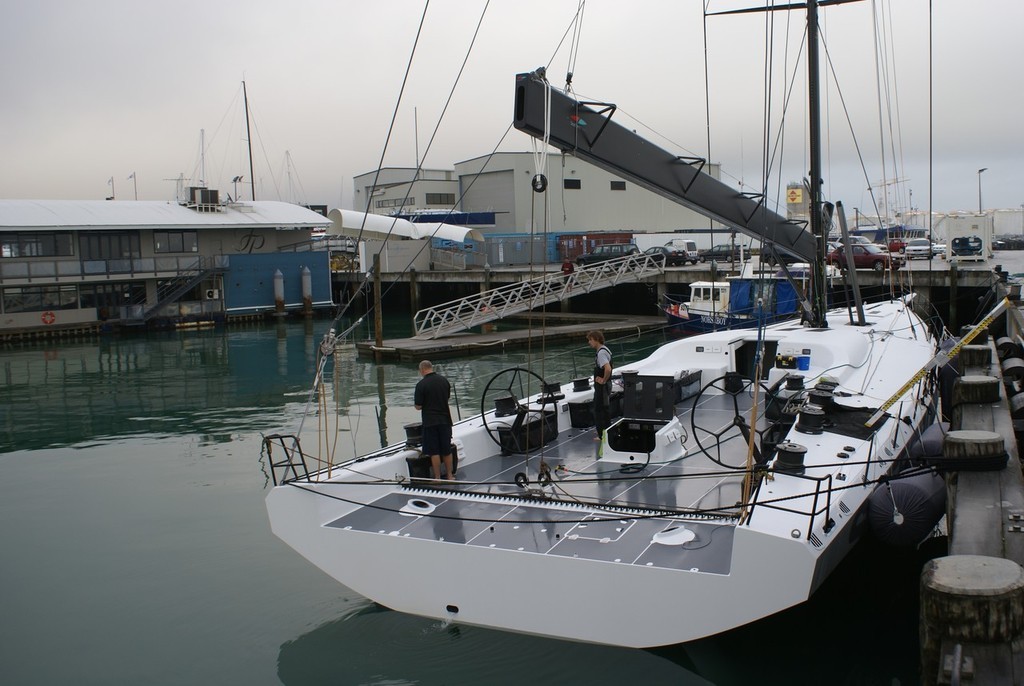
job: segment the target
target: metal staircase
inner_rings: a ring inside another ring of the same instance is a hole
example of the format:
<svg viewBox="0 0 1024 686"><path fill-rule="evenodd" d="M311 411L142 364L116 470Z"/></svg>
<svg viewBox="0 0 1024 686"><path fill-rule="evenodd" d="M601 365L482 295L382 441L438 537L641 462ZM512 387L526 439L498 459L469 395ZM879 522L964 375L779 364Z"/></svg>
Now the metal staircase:
<svg viewBox="0 0 1024 686"><path fill-rule="evenodd" d="M504 286L434 307L418 311L414 317L415 339L432 339L467 329L583 293L588 293L620 284L640 281L650 276L663 273L663 267L654 257L640 253L578 269L567 277L560 272L547 274L542 277Z"/></svg>
<svg viewBox="0 0 1024 686"><path fill-rule="evenodd" d="M175 276L160 284L157 291L157 302L153 305L144 309L141 314L126 323L131 324L141 324L148 321L165 306L178 300L183 295L200 283L215 274L226 271L225 267L217 261L216 257L198 257L191 265L178 271Z"/></svg>

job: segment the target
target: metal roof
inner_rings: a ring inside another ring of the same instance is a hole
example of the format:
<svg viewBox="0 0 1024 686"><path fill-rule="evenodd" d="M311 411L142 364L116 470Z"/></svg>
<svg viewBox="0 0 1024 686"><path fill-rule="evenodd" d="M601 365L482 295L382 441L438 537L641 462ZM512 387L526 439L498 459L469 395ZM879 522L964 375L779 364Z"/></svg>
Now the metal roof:
<svg viewBox="0 0 1024 686"><path fill-rule="evenodd" d="M37 200L0 200L0 231L27 230L118 229L207 228L269 228L308 229L325 227L331 224L330 220L315 212L299 205L274 201L242 202L218 206L221 211L199 211L172 201Z"/></svg>

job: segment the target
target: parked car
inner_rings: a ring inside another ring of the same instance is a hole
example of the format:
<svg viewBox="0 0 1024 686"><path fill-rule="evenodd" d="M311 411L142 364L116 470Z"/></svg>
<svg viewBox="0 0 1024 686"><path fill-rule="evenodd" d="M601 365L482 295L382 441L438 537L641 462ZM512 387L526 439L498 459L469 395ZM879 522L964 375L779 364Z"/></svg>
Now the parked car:
<svg viewBox="0 0 1024 686"><path fill-rule="evenodd" d="M882 272L885 269L898 268L902 260L899 254L893 254L874 244L861 245L860 244L851 245L853 255L854 267L858 269L867 268ZM827 262L845 269L846 263L845 248L841 246L827 255Z"/></svg>
<svg viewBox="0 0 1024 686"><path fill-rule="evenodd" d="M654 246L644 251L644 254L652 256L660 264L666 266L675 266L684 265L688 260L686 253L680 250L666 246Z"/></svg>
<svg viewBox="0 0 1024 686"><path fill-rule="evenodd" d="M579 256L576 260L577 265L582 266L593 264L605 261L624 257L634 254L639 254L640 252L636 245L629 243L623 243L619 244L609 244L596 246L593 252Z"/></svg>
<svg viewBox="0 0 1024 686"><path fill-rule="evenodd" d="M699 262L717 261L722 262L738 262L744 259L749 259L750 255L749 250L741 245L725 244L720 244L699 252Z"/></svg>
<svg viewBox="0 0 1024 686"><path fill-rule="evenodd" d="M691 239L672 239L665 243L665 247L680 250L686 254L686 259L692 264L697 264L699 257L699 252L695 241Z"/></svg>
<svg viewBox="0 0 1024 686"><path fill-rule="evenodd" d="M918 258L931 258L935 253L931 241L926 238L916 238L908 241L906 244L903 252L907 260Z"/></svg>

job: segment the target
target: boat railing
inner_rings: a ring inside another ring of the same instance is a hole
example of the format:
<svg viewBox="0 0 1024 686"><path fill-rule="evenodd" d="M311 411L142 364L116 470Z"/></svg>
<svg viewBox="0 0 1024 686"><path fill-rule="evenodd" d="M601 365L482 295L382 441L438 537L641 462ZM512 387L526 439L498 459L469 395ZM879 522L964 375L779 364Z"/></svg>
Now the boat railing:
<svg viewBox="0 0 1024 686"><path fill-rule="evenodd" d="M819 515L824 515L824 522L823 529L826 534L831 530L835 523L831 516L832 496L834 485L833 475L815 476L786 472L784 476L806 480L814 483L814 493L802 493L797 497L801 499L812 496L811 509L791 507L785 504L798 498L763 502L758 502L762 485L766 480L762 478L758 481L747 516L748 524L752 519L756 508L767 508L788 513L807 516L809 520L806 537L808 541L814 542L815 521ZM823 499L825 504L820 504Z"/></svg>
<svg viewBox="0 0 1024 686"><path fill-rule="evenodd" d="M302 450L299 437L291 434L272 434L264 437L263 441L271 470L274 487L295 481L309 481L310 477L305 455ZM275 447L279 449L277 453L280 457L275 460Z"/></svg>

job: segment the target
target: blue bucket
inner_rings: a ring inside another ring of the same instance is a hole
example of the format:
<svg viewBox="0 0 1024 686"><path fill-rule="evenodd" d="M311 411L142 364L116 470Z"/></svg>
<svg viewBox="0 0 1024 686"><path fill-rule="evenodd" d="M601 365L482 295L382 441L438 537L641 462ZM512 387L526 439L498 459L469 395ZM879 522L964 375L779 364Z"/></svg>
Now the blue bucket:
<svg viewBox="0 0 1024 686"><path fill-rule="evenodd" d="M797 357L797 369L801 371L808 371L810 366L810 355L801 355Z"/></svg>

